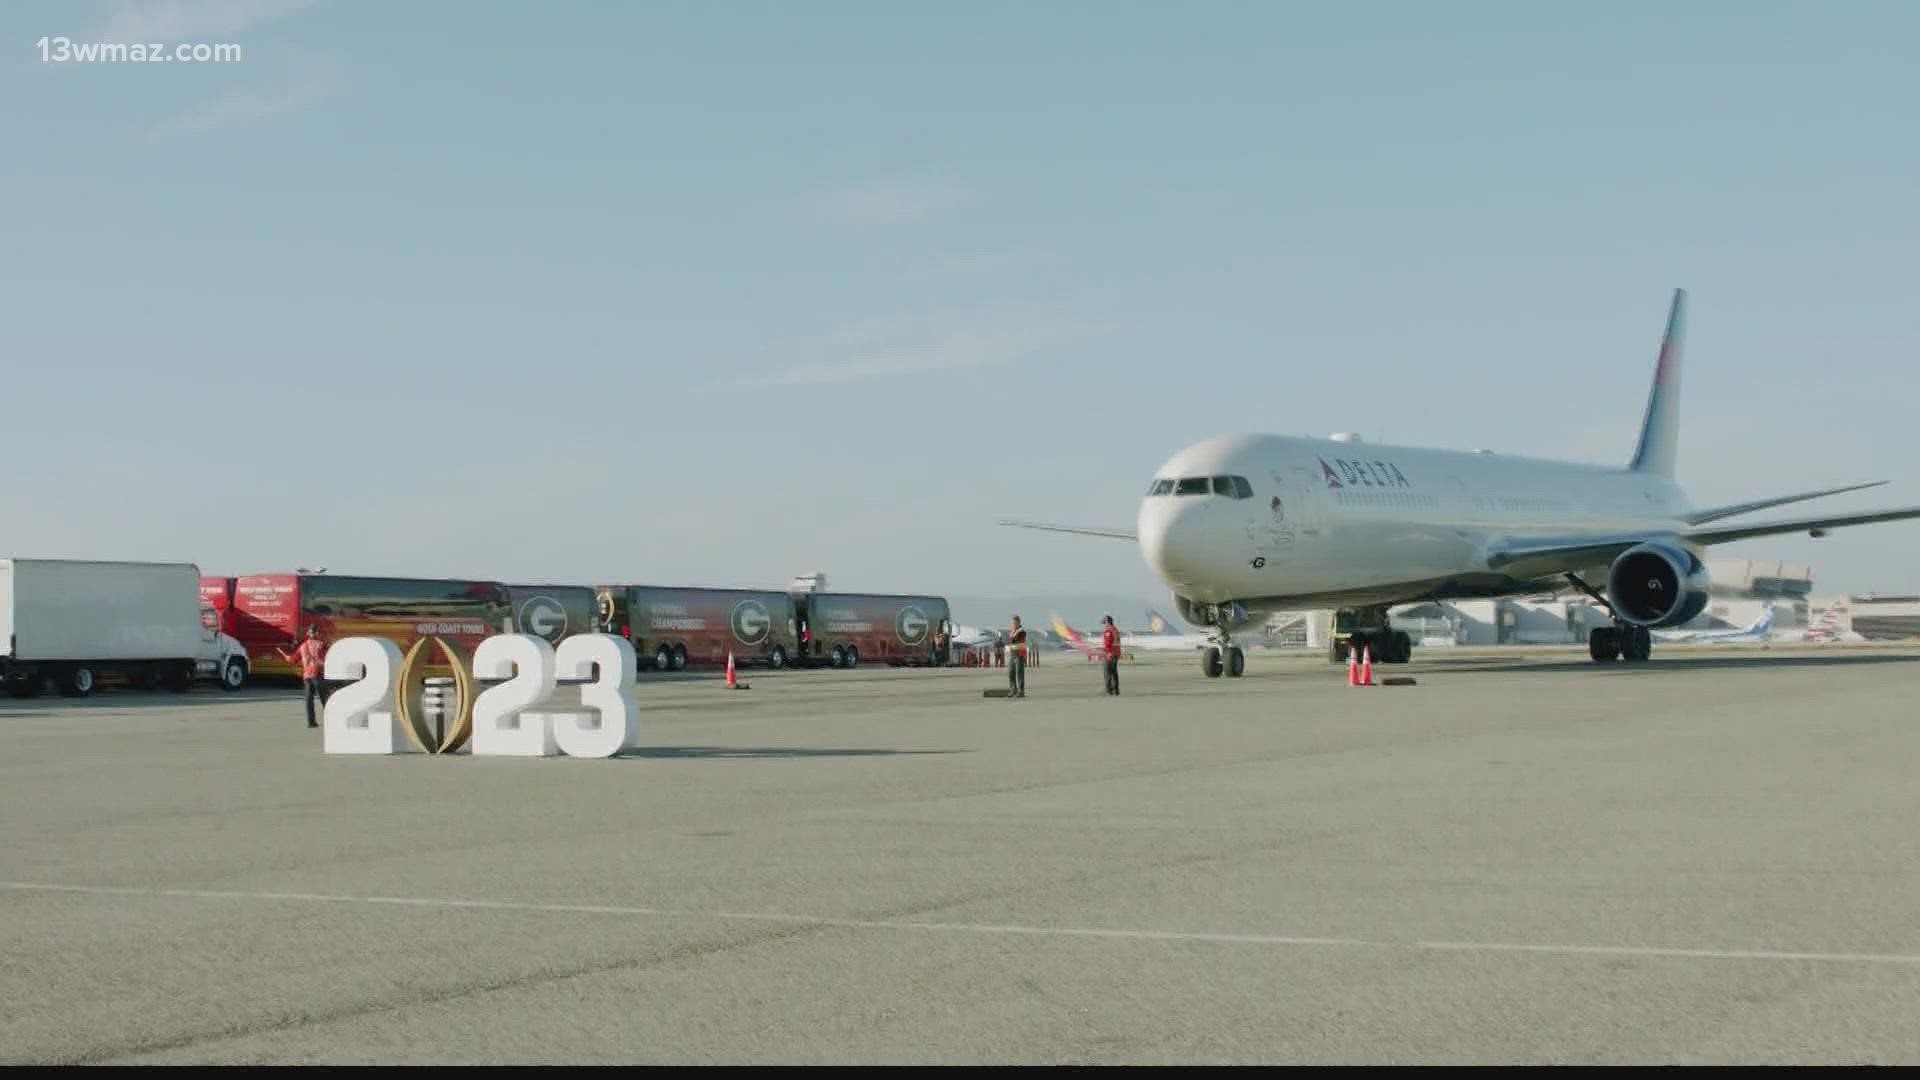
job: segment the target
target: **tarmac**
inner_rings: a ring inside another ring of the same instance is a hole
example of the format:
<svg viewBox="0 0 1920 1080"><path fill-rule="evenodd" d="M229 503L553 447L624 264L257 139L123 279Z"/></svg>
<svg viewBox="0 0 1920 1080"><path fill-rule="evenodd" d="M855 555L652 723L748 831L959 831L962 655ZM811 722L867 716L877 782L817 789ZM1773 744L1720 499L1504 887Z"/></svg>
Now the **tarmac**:
<svg viewBox="0 0 1920 1080"><path fill-rule="evenodd" d="M1413 664L1375 668L1417 685L1353 688L1326 658L1251 650L1244 679L1204 679L1197 657L1161 656L1121 666L1122 695L1104 695L1099 666L1059 653L1029 669L1026 699L985 698L1004 670L743 672L751 691L726 691L719 675L641 680L644 750L613 760L326 756L295 692L267 689L0 702L0 1057L9 1063L1920 1064L1920 648L1657 647L1651 664L1593 665L1579 649L1417 650Z"/></svg>

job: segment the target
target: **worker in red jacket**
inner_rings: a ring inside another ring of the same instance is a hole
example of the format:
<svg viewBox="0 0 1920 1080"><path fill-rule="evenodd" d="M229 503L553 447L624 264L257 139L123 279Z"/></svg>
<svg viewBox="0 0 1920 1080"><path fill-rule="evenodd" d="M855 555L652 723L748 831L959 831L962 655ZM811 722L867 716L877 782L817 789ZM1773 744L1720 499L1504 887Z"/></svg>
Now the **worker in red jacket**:
<svg viewBox="0 0 1920 1080"><path fill-rule="evenodd" d="M1120 634L1110 614L1103 616L1103 642L1106 692L1111 695L1119 695L1119 684L1117 666L1121 655Z"/></svg>
<svg viewBox="0 0 1920 1080"><path fill-rule="evenodd" d="M285 659L300 666L305 689L305 702L307 726L314 729L320 726L316 717L315 703L317 699L323 710L331 689L323 682L327 644L321 637L317 626L309 625L305 639L291 656L280 647L275 650Z"/></svg>

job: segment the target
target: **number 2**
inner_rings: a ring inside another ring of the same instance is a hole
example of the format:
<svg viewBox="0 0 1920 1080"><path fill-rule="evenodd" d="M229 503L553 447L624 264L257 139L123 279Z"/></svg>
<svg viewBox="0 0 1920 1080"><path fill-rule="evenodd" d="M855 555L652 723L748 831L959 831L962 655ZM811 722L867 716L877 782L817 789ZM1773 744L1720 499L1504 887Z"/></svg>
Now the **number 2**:
<svg viewBox="0 0 1920 1080"><path fill-rule="evenodd" d="M541 703L552 693L555 683L555 649L544 639L529 635L496 635L483 640L472 657L475 679L508 681L479 693L473 706L471 748L475 756L552 756L559 750L550 725L541 714L522 712Z"/></svg>
<svg viewBox="0 0 1920 1080"><path fill-rule="evenodd" d="M323 675L329 680L352 681L329 694L323 708L323 750L329 754L370 754L387 755L412 751L412 744L402 730L394 705L394 681L403 658L397 644L385 638L349 638L326 650Z"/></svg>

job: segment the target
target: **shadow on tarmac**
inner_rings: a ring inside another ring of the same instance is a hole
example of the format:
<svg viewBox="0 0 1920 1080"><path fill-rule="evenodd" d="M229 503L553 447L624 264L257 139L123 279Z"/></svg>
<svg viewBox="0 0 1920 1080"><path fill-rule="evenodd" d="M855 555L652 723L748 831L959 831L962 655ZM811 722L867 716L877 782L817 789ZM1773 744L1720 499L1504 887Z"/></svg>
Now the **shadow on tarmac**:
<svg viewBox="0 0 1920 1080"><path fill-rule="evenodd" d="M906 750L887 748L673 746L653 746L624 751L617 757L641 759L730 758L788 758L935 755L976 752L972 750L935 749L927 750Z"/></svg>
<svg viewBox="0 0 1920 1080"><path fill-rule="evenodd" d="M1588 659L1546 662L1492 662L1484 664L1464 661L1433 669L1435 673L1447 670L1466 672L1517 672L1551 674L1582 672L1636 674L1666 671L1678 674L1693 671L1758 670L1773 668L1828 668L1861 665L1920 663L1920 654L1765 655L1716 656L1676 655L1660 656L1657 645L1654 657L1650 661L1601 663Z"/></svg>

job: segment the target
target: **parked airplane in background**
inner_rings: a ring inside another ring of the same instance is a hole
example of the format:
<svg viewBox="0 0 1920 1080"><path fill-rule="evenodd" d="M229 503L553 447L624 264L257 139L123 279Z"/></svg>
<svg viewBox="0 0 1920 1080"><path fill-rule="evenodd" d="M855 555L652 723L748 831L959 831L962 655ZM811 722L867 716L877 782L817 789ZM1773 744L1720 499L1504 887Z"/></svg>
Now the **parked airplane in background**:
<svg viewBox="0 0 1920 1080"><path fill-rule="evenodd" d="M1124 652L1143 651L1192 651L1204 649L1212 643L1208 633L1168 633L1130 634L1122 631L1121 645ZM1102 655L1098 631L1091 642L1056 614L1052 618L1052 627L1055 633L1066 640L1071 647L1090 655Z"/></svg>
<svg viewBox="0 0 1920 1080"><path fill-rule="evenodd" d="M1840 641L1865 641L1864 636L1851 631L1840 631L1839 626L1839 613L1846 603L1838 600L1829 604L1819 619L1809 626L1801 636L1804 641L1823 643L1830 643Z"/></svg>
<svg viewBox="0 0 1920 1080"><path fill-rule="evenodd" d="M999 639L995 632L979 628L955 624L950 627L952 645L956 648L962 648L992 645Z"/></svg>
<svg viewBox="0 0 1920 1080"><path fill-rule="evenodd" d="M1677 643L1732 643L1764 641L1770 638L1775 618L1774 609L1770 604L1754 621L1744 627L1713 630L1673 631L1655 631L1654 635L1660 642Z"/></svg>
<svg viewBox="0 0 1920 1080"><path fill-rule="evenodd" d="M1243 674L1244 653L1231 634L1277 611L1334 608L1377 662L1404 663L1411 657L1411 640L1388 621L1389 607L1420 601L1554 592L1568 582L1603 605L1614 623L1589 632L1589 653L1596 662L1648 660L1655 628L1683 625L1705 609L1710 581L1702 555L1707 546L1801 531L1817 537L1836 527L1919 518L1920 507L1743 523L1725 521L1758 510L1883 484L1879 481L1695 509L1675 480L1685 292L1676 290L1635 450L1624 468L1462 451L1367 445L1351 435L1325 440L1253 434L1224 435L1189 446L1166 461L1149 485L1132 530L1002 520L1005 525L1136 541L1148 566L1170 588L1183 619L1212 629L1202 666L1209 677Z"/></svg>

